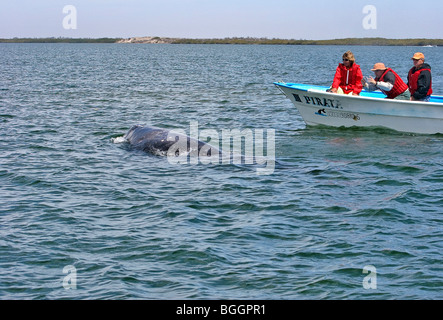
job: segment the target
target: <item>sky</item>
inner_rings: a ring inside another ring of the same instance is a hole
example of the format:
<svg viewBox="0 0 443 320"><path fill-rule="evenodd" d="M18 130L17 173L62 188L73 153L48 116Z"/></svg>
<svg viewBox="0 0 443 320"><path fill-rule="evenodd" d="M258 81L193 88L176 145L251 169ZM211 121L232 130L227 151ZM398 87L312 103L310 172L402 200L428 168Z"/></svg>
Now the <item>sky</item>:
<svg viewBox="0 0 443 320"><path fill-rule="evenodd" d="M443 11L443 0L403 0L399 1L383 0L302 0L159 0L0 0L0 38L29 37L35 38L46 37L95 38L103 37L122 38L149 36L189 38L262 37L269 38L317 40L355 37L416 38L443 38L443 20L440 16ZM75 10L63 11L66 5L74 6Z"/></svg>

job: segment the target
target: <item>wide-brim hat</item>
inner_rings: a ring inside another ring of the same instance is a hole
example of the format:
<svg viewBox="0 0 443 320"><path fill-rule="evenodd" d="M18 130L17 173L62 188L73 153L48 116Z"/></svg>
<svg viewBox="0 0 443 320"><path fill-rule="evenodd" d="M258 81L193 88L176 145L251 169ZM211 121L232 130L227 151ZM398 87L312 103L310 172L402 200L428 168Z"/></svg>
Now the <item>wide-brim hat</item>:
<svg viewBox="0 0 443 320"><path fill-rule="evenodd" d="M376 63L371 71L374 71L383 70L383 71L387 69L385 65L383 64L385 63Z"/></svg>

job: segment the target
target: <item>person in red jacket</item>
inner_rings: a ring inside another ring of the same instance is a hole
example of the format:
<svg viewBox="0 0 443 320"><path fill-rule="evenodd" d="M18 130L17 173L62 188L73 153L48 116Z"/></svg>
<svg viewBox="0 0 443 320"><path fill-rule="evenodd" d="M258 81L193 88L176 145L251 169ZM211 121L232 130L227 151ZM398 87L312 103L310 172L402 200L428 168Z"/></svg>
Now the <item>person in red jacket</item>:
<svg viewBox="0 0 443 320"><path fill-rule="evenodd" d="M351 51L347 51L343 56L343 63L340 63L336 70L336 72L331 89L328 91L335 93L342 93L346 94L359 95L363 88L362 80L363 76L360 66L355 63L355 57Z"/></svg>

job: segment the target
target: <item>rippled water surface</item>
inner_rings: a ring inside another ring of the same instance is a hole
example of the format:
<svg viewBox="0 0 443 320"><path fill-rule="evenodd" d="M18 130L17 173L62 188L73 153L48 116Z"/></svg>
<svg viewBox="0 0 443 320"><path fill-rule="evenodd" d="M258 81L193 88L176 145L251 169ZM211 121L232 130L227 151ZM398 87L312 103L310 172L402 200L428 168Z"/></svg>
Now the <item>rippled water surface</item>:
<svg viewBox="0 0 443 320"><path fill-rule="evenodd" d="M377 129L357 129L307 128L297 111L272 83L279 80L324 85L329 85L345 47L284 46L35 44L0 44L0 271L0 299L443 299L443 293L443 135L412 135ZM165 158L134 150L124 143L113 143L133 125L138 123L190 131L190 123L198 123L199 129L275 130L276 166L272 175L258 175L254 167L230 165L174 165ZM443 48L385 47L351 47L366 76L374 62L383 61L405 78L413 52L423 51L433 69L435 93L443 96ZM377 273L363 274L365 266L374 266ZM376 289L364 289L369 282Z"/></svg>

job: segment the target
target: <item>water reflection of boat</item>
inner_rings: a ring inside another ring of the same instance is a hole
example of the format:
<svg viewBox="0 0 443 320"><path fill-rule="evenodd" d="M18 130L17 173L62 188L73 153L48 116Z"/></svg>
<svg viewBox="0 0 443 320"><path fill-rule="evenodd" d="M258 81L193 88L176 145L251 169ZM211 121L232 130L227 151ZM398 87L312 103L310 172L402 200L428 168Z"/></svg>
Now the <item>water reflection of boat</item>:
<svg viewBox="0 0 443 320"><path fill-rule="evenodd" d="M360 96L344 95L327 92L328 87L279 82L274 84L289 98L298 110L307 125L324 125L338 127L383 127L403 132L430 134L443 133L443 96L432 96L430 102L409 101L385 99L385 95L380 92L368 92L363 90Z"/></svg>

